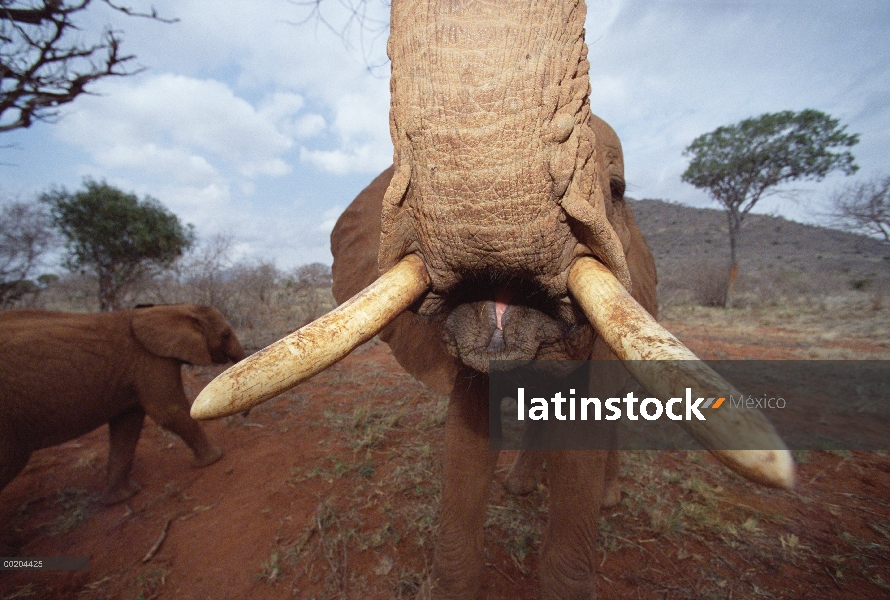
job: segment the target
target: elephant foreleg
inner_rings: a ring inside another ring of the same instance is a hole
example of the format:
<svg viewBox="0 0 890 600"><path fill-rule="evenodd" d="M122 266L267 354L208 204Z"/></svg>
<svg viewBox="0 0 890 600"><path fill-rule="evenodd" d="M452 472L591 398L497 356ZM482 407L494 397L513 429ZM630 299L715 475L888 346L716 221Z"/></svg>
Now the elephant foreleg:
<svg viewBox="0 0 890 600"><path fill-rule="evenodd" d="M543 462L543 455L540 451L528 450L522 450L518 454L505 480L505 487L509 493L520 495L526 495L537 489L538 478ZM620 455L618 451L612 450L608 452L605 469L605 478L602 508L609 508L617 505L621 499L621 487L618 477L620 466Z"/></svg>
<svg viewBox="0 0 890 600"><path fill-rule="evenodd" d="M621 487L618 479L618 475L620 468L620 455L618 450L609 450L606 458L604 490L602 508L609 508L617 505L621 499Z"/></svg>
<svg viewBox="0 0 890 600"><path fill-rule="evenodd" d="M595 598L596 538L603 492L608 451L552 451L546 453L548 476L551 493L548 525L544 540L540 566L543 599L588 599Z"/></svg>
<svg viewBox="0 0 890 600"><path fill-rule="evenodd" d="M180 375L180 365L171 363L167 368L171 371L165 374L163 386L158 381L150 388L140 393L140 401L146 412L157 424L179 436L190 448L194 455L194 466L199 467L207 466L217 461L222 455L221 450L209 441L201 426L190 415L190 406L184 391Z"/></svg>
<svg viewBox="0 0 890 600"><path fill-rule="evenodd" d="M17 439L7 431L0 427L0 492L18 475L28 462L31 453L30 449L24 447L19 444Z"/></svg>
<svg viewBox="0 0 890 600"><path fill-rule="evenodd" d="M439 528L431 581L430 597L469 600L478 596L481 585L484 566L483 535L486 507L498 453L489 449L488 432L488 378L463 368L458 376L450 401L445 428L445 445L443 463L443 485Z"/></svg>
<svg viewBox="0 0 890 600"><path fill-rule="evenodd" d="M140 490L140 486L128 478L131 470L136 446L139 439L145 416L144 410L137 406L115 417L109 421L109 452L106 487L101 499L103 503L109 505L124 501L129 498Z"/></svg>
<svg viewBox="0 0 890 600"><path fill-rule="evenodd" d="M505 481L505 487L510 493L520 495L525 495L530 493L537 489L538 477L543 461L543 457L541 451L527 450L521 450L518 454L509 472Z"/></svg>

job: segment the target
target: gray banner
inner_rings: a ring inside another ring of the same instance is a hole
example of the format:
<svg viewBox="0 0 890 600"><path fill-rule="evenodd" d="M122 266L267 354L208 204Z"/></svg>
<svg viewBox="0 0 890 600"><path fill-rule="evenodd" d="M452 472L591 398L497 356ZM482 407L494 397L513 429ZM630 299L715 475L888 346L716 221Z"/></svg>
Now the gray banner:
<svg viewBox="0 0 890 600"><path fill-rule="evenodd" d="M0 571L9 570L59 570L63 571L72 570L89 570L89 558L87 557L15 557L0 558Z"/></svg>
<svg viewBox="0 0 890 600"><path fill-rule="evenodd" d="M746 411L758 411L770 423L790 450L890 450L890 361L751 361L703 361L729 383L726 392L705 394L687 387L674 398L657 398L637 384L621 361L570 361L492 362L490 384L490 444L493 449L702 449L683 428L702 427L708 419L726 424L745 420ZM768 449L740 436L729 435L723 449ZM664 373L677 373L675 365L665 364Z"/></svg>

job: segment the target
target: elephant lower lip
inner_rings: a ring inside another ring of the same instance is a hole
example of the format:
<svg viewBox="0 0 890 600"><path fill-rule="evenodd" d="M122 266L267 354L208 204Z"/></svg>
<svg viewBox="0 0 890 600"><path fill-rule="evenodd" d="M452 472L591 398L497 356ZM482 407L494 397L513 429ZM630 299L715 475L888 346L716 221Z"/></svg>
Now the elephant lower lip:
<svg viewBox="0 0 890 600"><path fill-rule="evenodd" d="M493 333L490 341L486 349L489 352L499 352L505 349L506 346L504 336L504 331L500 328L496 328Z"/></svg>

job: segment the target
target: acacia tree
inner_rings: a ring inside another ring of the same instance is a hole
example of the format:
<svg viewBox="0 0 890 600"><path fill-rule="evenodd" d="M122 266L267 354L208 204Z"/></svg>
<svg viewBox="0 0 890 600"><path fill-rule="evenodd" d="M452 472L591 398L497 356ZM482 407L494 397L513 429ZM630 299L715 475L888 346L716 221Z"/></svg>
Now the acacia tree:
<svg viewBox="0 0 890 600"><path fill-rule="evenodd" d="M51 121L58 116L58 107L87 92L87 86L100 79L111 76L126 76L138 73L141 69L127 69L128 64L136 57L120 53L121 39L119 33L107 26L97 41L86 43L77 22L79 14L88 9L93 0L0 0L0 132L29 127L35 121ZM121 14L148 18L169 23L174 20L163 19L152 9L147 13L135 11L108 0L100 1Z"/></svg>
<svg viewBox="0 0 890 600"><path fill-rule="evenodd" d="M39 204L16 201L0 204L0 308L6 308L30 292L39 288L30 278L43 257L54 245L55 238L48 216Z"/></svg>
<svg viewBox="0 0 890 600"><path fill-rule="evenodd" d="M852 153L847 150L858 142L858 135L845 133L846 126L840 126L839 121L820 111L809 109L799 112L788 111L762 114L699 136L685 149L684 156L690 156L690 165L681 177L683 181L708 192L713 199L726 209L730 250L730 264L728 288L732 288L737 270L737 243L743 220L761 198L778 193L780 184L798 180L822 180L830 171L839 170L850 176L857 170Z"/></svg>
<svg viewBox="0 0 890 600"><path fill-rule="evenodd" d="M51 191L42 195L41 200L49 205L52 221L64 237L67 252L63 264L68 270L93 273L98 279L98 295L100 310L105 311L120 309L119 302L123 291L141 278L172 267L177 259L194 244L195 236L193 226L182 224L177 217L152 197L146 196L140 201L134 193L126 193L105 183L86 179L82 191L70 193L64 189Z"/></svg>
<svg viewBox="0 0 890 600"><path fill-rule="evenodd" d="M869 235L876 235L882 237L885 243L890 243L890 174L864 182L856 183L849 186L833 197L833 209L830 215L835 225L843 229Z"/></svg>

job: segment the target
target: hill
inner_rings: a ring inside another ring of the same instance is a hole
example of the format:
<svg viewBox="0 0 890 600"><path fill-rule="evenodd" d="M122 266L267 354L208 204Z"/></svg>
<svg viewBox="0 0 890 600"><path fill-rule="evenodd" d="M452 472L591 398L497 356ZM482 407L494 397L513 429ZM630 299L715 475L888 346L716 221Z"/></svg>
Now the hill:
<svg viewBox="0 0 890 600"><path fill-rule="evenodd" d="M769 215L750 214L743 225L739 248L739 279L733 303L744 306L857 292L868 292L882 296L890 293L890 246L874 239L829 228L804 224ZM725 211L691 207L660 200L628 200L655 258L659 274L659 296L662 304L693 302L708 304L709 292L725 278L729 253Z"/></svg>

